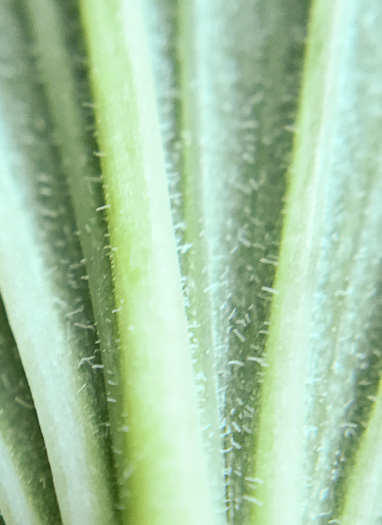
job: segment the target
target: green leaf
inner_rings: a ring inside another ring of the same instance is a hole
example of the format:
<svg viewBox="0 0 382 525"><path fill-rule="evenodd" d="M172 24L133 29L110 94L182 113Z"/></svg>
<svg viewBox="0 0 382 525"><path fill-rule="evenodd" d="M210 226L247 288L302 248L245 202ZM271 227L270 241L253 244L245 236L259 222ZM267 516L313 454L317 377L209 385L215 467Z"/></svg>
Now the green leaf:
<svg viewBox="0 0 382 525"><path fill-rule="evenodd" d="M379 109L381 93L381 54L379 26L382 14L379 1L353 2L317 0L313 8L305 75L286 212L280 263L275 285L277 292L271 319L271 329L267 349L269 366L264 385L261 420L256 456L256 477L263 481L255 494L262 506L255 506L251 522L270 524L335 523L340 520L345 496L344 492L363 430L367 426L380 375L380 338L382 231L380 156L381 114ZM378 520L365 507L361 523Z"/></svg>
<svg viewBox="0 0 382 525"><path fill-rule="evenodd" d="M241 0L229 3L218 0L67 0L0 1L0 290L30 386L38 417L19 403L28 393L19 363L13 369L13 345L8 326L0 343L0 443L3 447L0 507L7 523L50 523L59 520L48 460L64 524L225 525L378 524L381 463L379 457L381 403L382 179L380 175L382 8L377 0L314 0L299 115L294 126L309 0ZM35 467L48 477L45 491L30 477ZM286 176L296 129L292 166Z"/></svg>
<svg viewBox="0 0 382 525"><path fill-rule="evenodd" d="M104 370L109 416L113 421L112 430L123 428L120 408L115 407L115 401L121 397L118 358L118 330L115 316L113 312L115 308L110 263L110 243L105 210L106 208L102 186L102 178L99 158L102 154L98 149L95 137L95 126L87 67L87 60L77 0L69 0L64 3L54 0L24 0L35 40L37 61L48 105L52 116L54 130L69 188L84 256L95 320L100 340ZM121 454L122 436L121 431L113 433L113 445L116 456Z"/></svg>
<svg viewBox="0 0 382 525"><path fill-rule="evenodd" d="M0 221L3 226L0 231L0 288L32 393L52 469L57 496L64 523L112 523L114 519L111 485L110 453L106 433L106 407L87 283L67 189L56 148L52 142L52 130L33 61L30 55L31 43L25 21L18 5L4 0L0 4L2 29L1 33L0 118Z"/></svg>
<svg viewBox="0 0 382 525"><path fill-rule="evenodd" d="M308 2L266 3L251 0L230 6L221 2L146 2L156 76L156 85L173 215L185 289L189 333L193 351L195 376L198 384L199 404L210 461L210 475L219 507L223 508L222 468L216 405L220 407L219 414L223 432L229 520L239 523L247 521L254 498L252 476L254 439L263 367L267 365L263 354L274 273L277 263L285 173L292 141L293 121L298 92L302 54L304 46Z"/></svg>
<svg viewBox="0 0 382 525"><path fill-rule="evenodd" d="M7 521L8 525L20 523L27 523L33 525L57 525L61 523L50 468L32 399L12 334L8 325L4 308L0 302L0 368L1 372L0 393L0 469L1 473L0 486L0 508Z"/></svg>
<svg viewBox="0 0 382 525"><path fill-rule="evenodd" d="M135 2L126 3L117 1L92 3L85 0L81 3L83 20L88 41L100 144L102 159L111 245L117 316L120 333L120 363L124 397L119 409L128 416L122 460L125 466L121 498L126 502L125 517L137 523L199 524L212 522L212 511L197 413L195 386L193 381L175 242L173 236L166 180L156 113L147 45L139 4Z"/></svg>
<svg viewBox="0 0 382 525"><path fill-rule="evenodd" d="M178 167L181 193L181 210L184 232L180 246L180 257L184 278L189 330L194 351L195 372L200 392L200 409L205 419L205 427L215 459L210 466L217 490L222 491L221 446L217 442L217 427L223 430L228 517L231 522L242 523L247 520L252 503L252 452L256 428L260 386L265 360L263 356L274 272L277 265L278 244L281 226L281 212L285 181L284 175L292 140L291 130L297 98L306 25L307 2L290 1L283 4L248 1L230 5L216 0L208 3L196 0L178 3L178 63L172 64L178 78L180 124L183 141L182 160ZM220 424L215 420L213 403L219 406ZM171 148L180 148L176 142Z"/></svg>
<svg viewBox="0 0 382 525"><path fill-rule="evenodd" d="M344 512L341 518L341 523L345 525L361 525L366 522L370 524L379 524L382 508L380 498L382 466L381 459L377 454L382 437L381 432L382 425L381 402L381 390L380 388L367 428L364 432L353 470L350 475L346 485Z"/></svg>

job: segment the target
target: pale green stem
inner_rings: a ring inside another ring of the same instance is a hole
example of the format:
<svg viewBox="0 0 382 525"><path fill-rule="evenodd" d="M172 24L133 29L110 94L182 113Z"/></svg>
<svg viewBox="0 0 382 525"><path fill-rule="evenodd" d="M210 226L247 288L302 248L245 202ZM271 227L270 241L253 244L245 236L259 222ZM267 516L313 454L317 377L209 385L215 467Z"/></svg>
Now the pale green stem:
<svg viewBox="0 0 382 525"><path fill-rule="evenodd" d="M255 477L259 480L252 515L252 523L296 525L310 523L337 523L343 502L343 477L348 475L360 434L370 411L371 400L367 405L362 391L363 371L372 362L374 351L371 332L381 333L373 318L381 301L380 263L382 258L381 165L381 116L377 109L380 103L381 54L379 26L381 22L381 8L375 0L350 2L317 0L313 9L303 91L285 221L268 345L268 372L265 378L260 430L257 444Z"/></svg>
<svg viewBox="0 0 382 525"><path fill-rule="evenodd" d="M83 20L88 40L100 143L101 148L112 250L112 258L118 322L120 333L120 361L126 421L124 454L125 476L122 492L125 522L143 525L201 525L214 523L208 486L205 454L203 450L184 310L176 248L172 228L167 188L146 39L138 1L82 1L81 3Z"/></svg>
<svg viewBox="0 0 382 525"><path fill-rule="evenodd" d="M380 448L382 440L382 394L380 388L369 423L368 427L364 434L354 467L346 487L344 511L340 521L341 525L377 525L381 524L382 508L381 496L382 482L382 459L380 453Z"/></svg>
<svg viewBox="0 0 382 525"><path fill-rule="evenodd" d="M228 517L230 522L241 524L247 522L252 502L252 478L254 436L256 431L259 388L266 362L263 355L274 272L277 265L278 244L281 227L281 205L285 185L284 174L292 138L291 128L297 97L302 54L305 36L307 3L293 0L287 2L246 0L235 2L193 0L180 2L179 45L181 61L184 162L182 179L185 229L184 241L189 249L181 259L190 306L186 312L194 325L195 358L202 371L209 370L206 383L218 386L218 402L224 435ZM211 393L205 388L205 404L211 403Z"/></svg>
<svg viewBox="0 0 382 525"><path fill-rule="evenodd" d="M11 1L1 0L1 20L0 133L0 288L32 393L48 454L63 522L68 525L114 523L110 473L110 460L105 426L106 408L94 329L88 289L67 190L62 173L57 164L57 152L52 143L53 137L37 74L30 52L31 44L19 13L19 7Z"/></svg>
<svg viewBox="0 0 382 525"><path fill-rule="evenodd" d="M178 43L178 0L144 0L144 14L150 46L151 63L153 69L159 119L171 205L172 216L178 251L181 255L187 248L183 243L184 222L183 199L181 192L181 161L182 141L180 121L181 103L179 86L180 66Z"/></svg>
<svg viewBox="0 0 382 525"><path fill-rule="evenodd" d="M113 442L113 450L116 456L121 455L123 441L121 409L118 405L121 401L119 369L118 362L118 332L116 320L110 262L110 242L108 232L99 158L102 154L98 149L94 136L93 107L87 77L86 59L77 0L67 0L63 3L57 0L24 0L34 31L39 69L43 81L47 102L50 110L66 176L68 181L81 243L84 254L94 314L101 345L109 414L112 420Z"/></svg>
<svg viewBox="0 0 382 525"><path fill-rule="evenodd" d="M12 334L10 330L2 303L0 301L0 368L1 372L0 385L0 506L3 515L7 521L7 525L57 525L61 524L50 468L32 399Z"/></svg>
<svg viewBox="0 0 382 525"><path fill-rule="evenodd" d="M195 95L201 93L204 87L199 78L200 72L195 65L201 57L195 52L194 43L205 36L200 29L200 24L205 30L205 22L209 15L201 17L193 2L187 3L179 2L179 17L177 21L179 30L178 44L180 60L180 84L181 110L182 162L179 180L183 203L182 210L184 229L180 254L182 272L185 277L184 287L189 334L194 364L195 375L198 387L198 399L204 433L204 441L208 452L210 479L218 512L217 523L225 523L225 499L223 446L220 427L224 395L219 395L217 353L213 330L213 319L214 313L212 299L214 286L208 242L210 232L206 228L206 216L210 211L205 205L206 178L199 171L199 164L202 160L203 150L200 146L201 136L195 141L194 133L198 131L199 101ZM189 85L189 78L193 78L193 86Z"/></svg>

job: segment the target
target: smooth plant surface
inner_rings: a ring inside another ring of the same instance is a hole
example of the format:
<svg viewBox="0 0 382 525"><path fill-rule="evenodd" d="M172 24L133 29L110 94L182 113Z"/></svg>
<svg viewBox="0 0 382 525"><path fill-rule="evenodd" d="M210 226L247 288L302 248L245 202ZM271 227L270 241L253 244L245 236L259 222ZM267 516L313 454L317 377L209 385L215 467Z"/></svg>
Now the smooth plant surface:
<svg viewBox="0 0 382 525"><path fill-rule="evenodd" d="M0 509L0 522L9 525L307 525L379 525L381 517L381 374L382 138L382 6L378 0L207 0L0 0Z"/></svg>

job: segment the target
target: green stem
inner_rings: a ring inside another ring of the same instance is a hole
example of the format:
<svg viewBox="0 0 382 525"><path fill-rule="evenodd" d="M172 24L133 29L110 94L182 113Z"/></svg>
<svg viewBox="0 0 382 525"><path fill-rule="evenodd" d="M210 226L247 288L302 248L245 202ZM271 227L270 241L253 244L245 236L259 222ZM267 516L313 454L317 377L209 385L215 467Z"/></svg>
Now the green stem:
<svg viewBox="0 0 382 525"><path fill-rule="evenodd" d="M364 434L354 467L346 487L344 511L340 523L343 525L362 525L365 523L372 525L379 525L382 510L381 497L382 461L378 454L379 448L382 438L382 394L380 388L370 420L368 427Z"/></svg>
<svg viewBox="0 0 382 525"><path fill-rule="evenodd" d="M52 477L43 439L42 437L32 399L12 334L8 325L4 308L0 301L0 368L1 372L0 395L0 468L1 472L0 485L0 507L8 525L27 523L33 525L57 525L61 523Z"/></svg>
<svg viewBox="0 0 382 525"><path fill-rule="evenodd" d="M382 122L377 110L380 98L381 58L378 44L381 9L375 0L350 2L317 0L313 8L303 91L297 132L278 273L274 287L276 291L267 350L269 366L264 385L260 428L256 452L256 476L261 482L256 490L257 504L253 506L252 522L269 524L336 523L340 517L344 499L343 488L354 460L354 454L369 416L372 402L365 393L365 368L370 367L367 394L375 393L381 363L375 357L373 340L382 330L375 317L381 301L380 261L382 257L380 201L382 197L382 187L379 163Z"/></svg>
<svg viewBox="0 0 382 525"><path fill-rule="evenodd" d="M63 522L71 525L88 523L95 524L114 523L109 452L105 426L106 408L89 296L85 272L65 180L59 166L57 151L52 142L53 133L30 51L31 41L18 5L4 0L0 3L2 31L0 90L0 221L3 226L0 230L0 286L7 312L31 389L48 454Z"/></svg>
<svg viewBox="0 0 382 525"><path fill-rule="evenodd" d="M274 273L277 265L278 244L281 230L281 211L285 182L284 172L292 139L290 130L295 112L306 26L307 3L293 0L284 3L248 0L231 4L218 0L207 2L195 0L180 2L179 45L180 51L184 147L184 161L182 181L184 206L185 242L190 248L181 259L190 306L186 311L194 326L195 359L206 377L209 388L218 386L218 403L224 435L228 517L231 523L247 523L252 502L252 479L254 435L256 431L259 391L265 363L263 355ZM204 388L205 406L213 400L211 392Z"/></svg>
<svg viewBox="0 0 382 525"><path fill-rule="evenodd" d="M81 243L84 254L94 314L101 346L109 415L113 422L113 449L116 456L121 454L123 440L121 410L117 405L121 398L118 359L118 330L114 310L114 301L110 262L110 246L106 215L106 209L102 187L101 168L99 164L100 153L93 134L95 127L89 83L87 76L87 60L84 45L77 0L69 0L63 3L56 0L24 0L33 27L37 50L38 64L52 118L64 169L68 181Z"/></svg>
<svg viewBox="0 0 382 525"><path fill-rule="evenodd" d="M125 520L149 525L212 524L212 511L197 411L195 386L193 381L175 242L173 235L167 189L146 40L138 2L82 0L81 4L83 20L88 40L100 143L104 155L102 159L112 248L112 258L118 322L120 333L120 361L124 400L123 409L126 419L124 456L125 474L122 496L125 503Z"/></svg>
<svg viewBox="0 0 382 525"><path fill-rule="evenodd" d="M178 19L179 33L178 42L180 61L181 131L183 141L181 174L179 178L183 204L182 208L184 227L180 256L182 272L185 277L184 286L189 333L199 396L199 404L204 432L204 441L208 451L210 478L219 515L215 518L221 523L225 522L225 506L224 466L220 425L223 409L223 395L219 393L218 372L221 365L217 351L214 330L214 284L212 280L215 276L211 272L212 261L208 241L209 237L208 222L211 206L206 205L206 178L199 168L205 151L199 146L205 136L195 140L195 134L206 131L199 124L199 100L197 96L206 87L199 81L205 64L199 64L200 56L195 51L195 39L203 47L208 14L201 19L196 5L192 2L187 3L179 2L179 12ZM191 88L190 77L194 81ZM198 69L202 65L202 72Z"/></svg>

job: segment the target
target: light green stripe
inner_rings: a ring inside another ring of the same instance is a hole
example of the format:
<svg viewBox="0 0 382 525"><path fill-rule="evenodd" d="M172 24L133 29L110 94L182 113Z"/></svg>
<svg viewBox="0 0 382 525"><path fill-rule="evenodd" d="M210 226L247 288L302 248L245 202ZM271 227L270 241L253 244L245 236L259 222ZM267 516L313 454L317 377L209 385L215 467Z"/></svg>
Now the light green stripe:
<svg viewBox="0 0 382 525"><path fill-rule="evenodd" d="M367 3L319 0L314 4L304 83L288 199L278 275L274 287L277 291L272 317L268 353L269 372L265 379L260 432L258 440L256 477L262 481L255 493L260 505L254 506L253 523L280 524L327 523L339 519L343 499L342 476L347 476L370 408L366 406L361 384L365 377L364 369L373 361L374 348L370 341L370 330L378 330L378 326L372 326L376 305L380 304L380 265L382 250L379 240L382 223L381 211L377 204L382 198L378 139L381 128L380 118L375 110L380 99L380 53L375 45L377 33L370 33L364 22L380 17L380 7L372 0ZM374 373L372 369L369 374L376 388Z"/></svg>
<svg viewBox="0 0 382 525"><path fill-rule="evenodd" d="M121 366L125 399L122 409L126 412L125 473L123 492L126 522L155 525L197 525L213 523L197 410L195 386L193 382L191 357L189 352L175 241L173 235L167 189L147 46L138 2L111 1L94 3L85 0L81 3L83 19L88 39L101 148L104 153L103 164L111 241L117 312L120 334Z"/></svg>

